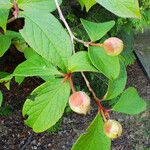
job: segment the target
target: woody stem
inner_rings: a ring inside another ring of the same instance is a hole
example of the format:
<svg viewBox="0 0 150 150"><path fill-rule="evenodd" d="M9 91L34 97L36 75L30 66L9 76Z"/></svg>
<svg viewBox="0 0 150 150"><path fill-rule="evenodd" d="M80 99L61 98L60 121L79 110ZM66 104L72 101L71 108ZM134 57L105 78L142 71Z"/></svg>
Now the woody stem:
<svg viewBox="0 0 150 150"><path fill-rule="evenodd" d="M74 86L72 78L72 75L70 75L69 80L72 91L72 93L75 93L76 92Z"/></svg>
<svg viewBox="0 0 150 150"><path fill-rule="evenodd" d="M102 106L101 101L96 95L93 89L92 89L88 80L83 72L81 72L82 75L87 86L89 90L92 94L96 104L98 105L99 110L101 113L105 122L107 121L106 117L104 111L105 113L105 108Z"/></svg>

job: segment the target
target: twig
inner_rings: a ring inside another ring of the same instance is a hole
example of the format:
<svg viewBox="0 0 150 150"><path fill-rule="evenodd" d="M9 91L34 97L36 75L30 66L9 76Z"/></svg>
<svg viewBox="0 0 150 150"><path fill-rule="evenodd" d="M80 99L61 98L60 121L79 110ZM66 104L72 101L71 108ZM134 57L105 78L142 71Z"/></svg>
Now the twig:
<svg viewBox="0 0 150 150"><path fill-rule="evenodd" d="M88 43L90 42L86 42L75 37L72 32L65 18L64 17L59 5L58 1L56 0L55 1L55 2L58 12L60 18L64 24L65 26L66 27L71 39L73 48L73 53L75 53L74 46L74 40L78 42L83 44L84 46L88 47Z"/></svg>
<svg viewBox="0 0 150 150"><path fill-rule="evenodd" d="M77 38L74 36L74 40L82 44L86 47L89 47L89 44L92 42L86 42L82 40Z"/></svg>
<svg viewBox="0 0 150 150"><path fill-rule="evenodd" d="M107 122L107 120L104 112L101 108L100 112L101 110L101 114L103 118L104 122Z"/></svg>
<svg viewBox="0 0 150 150"><path fill-rule="evenodd" d="M88 80L83 72L81 72L81 76L82 75L87 86L89 90L92 94L96 104L98 105L99 109L99 110L101 113L105 122L107 121L104 111L105 111L104 107L101 105L101 101L96 95L93 89L92 89Z"/></svg>
<svg viewBox="0 0 150 150"><path fill-rule="evenodd" d="M103 44L97 43L89 43L90 46L94 46L103 47Z"/></svg>
<svg viewBox="0 0 150 150"><path fill-rule="evenodd" d="M17 18L13 16L12 18L8 19L7 23L10 23L12 22Z"/></svg>
<svg viewBox="0 0 150 150"><path fill-rule="evenodd" d="M74 40L74 37L70 28L68 24L63 15L58 2L59 1L55 0L55 2L59 15L60 18L63 22L65 26L66 27L71 39L73 49L73 53L75 53L74 46L74 42L73 44Z"/></svg>
<svg viewBox="0 0 150 150"><path fill-rule="evenodd" d="M14 0L13 5L14 9L15 9L13 13L14 17L17 18L18 18L19 11L18 2L17 4L18 0Z"/></svg>
<svg viewBox="0 0 150 150"><path fill-rule="evenodd" d="M18 18L19 9L18 5L17 1L18 3L18 0L14 0L13 3L13 9L14 9L13 13L13 17L10 18L7 22L7 23L11 23L12 22L16 19Z"/></svg>
<svg viewBox="0 0 150 150"><path fill-rule="evenodd" d="M92 94L94 99L97 100L99 100L96 95L93 89L92 89L88 80L83 72L81 72L81 74L84 79L87 86L89 90Z"/></svg>
<svg viewBox="0 0 150 150"><path fill-rule="evenodd" d="M72 90L72 93L75 93L75 90L72 79L72 76L70 76L69 81L70 81L70 85Z"/></svg>
<svg viewBox="0 0 150 150"><path fill-rule="evenodd" d="M25 150L25 149L30 143L32 139L33 133L31 133L26 142L22 147L22 148L19 149L21 150Z"/></svg>

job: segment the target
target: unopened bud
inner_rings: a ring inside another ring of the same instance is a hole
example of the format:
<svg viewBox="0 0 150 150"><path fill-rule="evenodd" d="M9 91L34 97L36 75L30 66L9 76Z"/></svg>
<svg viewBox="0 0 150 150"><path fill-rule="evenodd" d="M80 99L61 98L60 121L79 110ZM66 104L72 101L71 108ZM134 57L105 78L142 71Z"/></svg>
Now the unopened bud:
<svg viewBox="0 0 150 150"><path fill-rule="evenodd" d="M105 50L108 55L115 56L119 55L122 51L124 46L123 43L123 41L118 38L114 37L110 37L112 38L108 38L108 39L104 41L103 46Z"/></svg>
<svg viewBox="0 0 150 150"><path fill-rule="evenodd" d="M85 114L86 116L87 112L91 111L90 110L90 98L85 92L79 91L80 92L76 92L71 95L69 99L69 104L71 109L75 112L79 114Z"/></svg>
<svg viewBox="0 0 150 150"><path fill-rule="evenodd" d="M122 127L120 123L118 121L114 120L107 120L109 121L105 122L104 127L104 132L106 135L107 136L112 139L114 139L120 137L122 133Z"/></svg>

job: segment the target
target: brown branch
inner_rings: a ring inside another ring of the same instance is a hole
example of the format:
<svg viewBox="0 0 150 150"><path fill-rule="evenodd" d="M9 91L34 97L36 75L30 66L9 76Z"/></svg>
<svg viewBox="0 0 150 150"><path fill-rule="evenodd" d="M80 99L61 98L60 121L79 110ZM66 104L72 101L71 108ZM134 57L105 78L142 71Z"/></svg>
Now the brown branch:
<svg viewBox="0 0 150 150"><path fill-rule="evenodd" d="M55 1L55 2L58 12L60 18L64 24L67 29L68 32L70 36L73 46L73 53L75 53L74 46L74 42L73 44L74 40L78 42L83 44L84 46L88 47L88 43L90 42L86 42L82 40L75 37L70 28L65 18L64 17L59 5L58 1L56 0Z"/></svg>
<svg viewBox="0 0 150 150"><path fill-rule="evenodd" d="M97 43L91 43L93 42L89 43L90 46L94 46L103 47L103 44Z"/></svg>
<svg viewBox="0 0 150 150"><path fill-rule="evenodd" d="M89 90L92 94L96 104L98 105L99 109L99 110L101 113L105 122L107 121L105 114L105 108L101 105L101 101L96 95L94 91L90 85L89 81L88 80L83 72L81 72L82 75L87 86Z"/></svg>
<svg viewBox="0 0 150 150"><path fill-rule="evenodd" d="M14 21L15 19L16 21L16 17L13 16L12 18L8 19L7 23L10 23Z"/></svg>
<svg viewBox="0 0 150 150"><path fill-rule="evenodd" d="M93 97L95 100L99 100L96 95L93 89L92 89L88 80L83 72L81 72L81 74L83 77L88 88L91 93L92 93Z"/></svg>
<svg viewBox="0 0 150 150"><path fill-rule="evenodd" d="M13 17L10 18L7 22L7 23L11 23L12 22L16 19L18 18L19 10L19 9L18 5L17 0L14 0L13 3Z"/></svg>
<svg viewBox="0 0 150 150"><path fill-rule="evenodd" d="M72 79L72 75L70 75L69 82L70 80L70 84L72 91L72 93L75 93L76 92L74 86Z"/></svg>
<svg viewBox="0 0 150 150"><path fill-rule="evenodd" d="M19 9L18 5L17 0L14 0L13 5L14 10L13 14L16 19L17 17L18 19Z"/></svg>

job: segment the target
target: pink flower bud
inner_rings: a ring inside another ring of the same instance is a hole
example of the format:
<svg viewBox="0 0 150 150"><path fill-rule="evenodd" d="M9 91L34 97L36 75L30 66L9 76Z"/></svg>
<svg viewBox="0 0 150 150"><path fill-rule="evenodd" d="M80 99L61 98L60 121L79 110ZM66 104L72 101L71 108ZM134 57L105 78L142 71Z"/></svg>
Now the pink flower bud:
<svg viewBox="0 0 150 150"><path fill-rule="evenodd" d="M122 133L122 127L120 123L118 121L114 120L108 120L104 125L104 132L106 135L107 136L112 139L114 139L120 137Z"/></svg>
<svg viewBox="0 0 150 150"><path fill-rule="evenodd" d="M124 46L123 43L123 41L118 38L114 37L110 37L112 38L108 38L108 39L104 41L103 46L107 54L113 56L119 55L122 51Z"/></svg>
<svg viewBox="0 0 150 150"><path fill-rule="evenodd" d="M90 98L85 92L79 91L80 92L76 92L71 95L69 99L69 104L71 109L75 112L79 114L83 114L86 115L88 111L89 113L90 109Z"/></svg>

